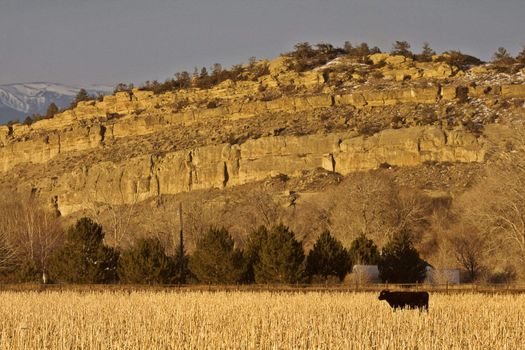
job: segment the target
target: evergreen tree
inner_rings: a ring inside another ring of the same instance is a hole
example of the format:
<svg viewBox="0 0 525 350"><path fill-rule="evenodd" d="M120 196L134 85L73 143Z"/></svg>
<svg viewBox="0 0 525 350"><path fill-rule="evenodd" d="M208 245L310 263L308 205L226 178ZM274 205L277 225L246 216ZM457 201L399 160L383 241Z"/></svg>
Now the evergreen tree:
<svg viewBox="0 0 525 350"><path fill-rule="evenodd" d="M328 55L329 55L335 52L336 50L332 44L328 43L321 42L315 45L317 54Z"/></svg>
<svg viewBox="0 0 525 350"><path fill-rule="evenodd" d="M211 68L212 74L213 75L219 76L223 71L223 68L221 64L219 63L214 63Z"/></svg>
<svg viewBox="0 0 525 350"><path fill-rule="evenodd" d="M343 47L344 52L349 55L353 54L355 49L354 50L353 44L349 41L345 41Z"/></svg>
<svg viewBox="0 0 525 350"><path fill-rule="evenodd" d="M50 275L53 280L71 283L109 283L117 280L117 275L116 270L118 257L118 253L113 249L104 245L103 241L104 237L102 227L88 218L81 218L76 223L68 229L65 244L50 258L49 269Z"/></svg>
<svg viewBox="0 0 525 350"><path fill-rule="evenodd" d="M411 58L413 57L413 53L410 51L411 45L406 41L396 41L393 45L391 52L392 55L399 55Z"/></svg>
<svg viewBox="0 0 525 350"><path fill-rule="evenodd" d="M356 49L356 55L364 57L369 55L370 54L370 50L369 46L366 42L362 42Z"/></svg>
<svg viewBox="0 0 525 350"><path fill-rule="evenodd" d="M381 49L377 46L372 47L369 51L370 56L371 55L373 54L377 54L382 53Z"/></svg>
<svg viewBox="0 0 525 350"><path fill-rule="evenodd" d="M59 111L59 109L56 104L52 102L48 107L46 113L46 118L53 118Z"/></svg>
<svg viewBox="0 0 525 350"><path fill-rule="evenodd" d="M77 94L74 101L72 102L71 107L76 107L79 102L83 101L87 101L92 99L92 98L85 89L81 88Z"/></svg>
<svg viewBox="0 0 525 350"><path fill-rule="evenodd" d="M205 78L209 76L208 72L206 67L202 67L200 73L199 77L201 78Z"/></svg>
<svg viewBox="0 0 525 350"><path fill-rule="evenodd" d="M300 42L302 43L298 43L294 46L294 50L291 55L297 59L305 59L313 57L315 54L315 52L311 46L308 42Z"/></svg>
<svg viewBox="0 0 525 350"><path fill-rule="evenodd" d="M521 65L525 65L525 45L522 50L516 57L516 61Z"/></svg>
<svg viewBox="0 0 525 350"><path fill-rule="evenodd" d="M402 231L394 235L384 248L383 248L378 266L380 277L384 282L393 283L411 283L422 282L426 276L426 268L428 264L420 258L419 254L413 246L409 232Z"/></svg>
<svg viewBox="0 0 525 350"><path fill-rule="evenodd" d="M182 229L180 232L180 239L179 243L176 248L174 257L173 258L174 268L174 272L173 283L186 284L189 277L192 277L192 274L189 268L189 257L186 253L185 247L184 243Z"/></svg>
<svg viewBox="0 0 525 350"><path fill-rule="evenodd" d="M436 54L436 52L431 48L429 43L424 41L421 53L416 57L418 61L423 62L431 62L432 60L432 56Z"/></svg>
<svg viewBox="0 0 525 350"><path fill-rule="evenodd" d="M350 256L352 260L353 264L374 265L378 263L380 258L380 255L377 247L373 241L366 238L365 234L360 234L351 244L349 252Z"/></svg>
<svg viewBox="0 0 525 350"><path fill-rule="evenodd" d="M75 98L75 100L77 103L81 101L86 101L91 99L91 97L84 88L80 89Z"/></svg>
<svg viewBox="0 0 525 350"><path fill-rule="evenodd" d="M326 279L330 276L337 276L342 281L348 272L350 272L352 267L352 263L348 252L339 241L332 236L329 231L324 231L316 242L309 254L306 261L306 271L309 276L319 275Z"/></svg>
<svg viewBox="0 0 525 350"><path fill-rule="evenodd" d="M243 259L242 252L234 248L234 242L228 231L222 227L222 229L210 228L199 241L198 239L196 250L190 258L189 267L199 281L203 283L224 284L231 284L240 282L243 274Z"/></svg>
<svg viewBox="0 0 525 350"><path fill-rule="evenodd" d="M186 71L182 71L175 74L175 77L178 88L183 89L185 89L191 87L191 78L190 74Z"/></svg>
<svg viewBox="0 0 525 350"><path fill-rule="evenodd" d="M141 239L130 249L122 253L118 265L118 274L121 281L125 283L146 284L153 284L170 283L174 274L174 264L172 259L165 254L164 248L159 240L155 238Z"/></svg>
<svg viewBox="0 0 525 350"><path fill-rule="evenodd" d="M515 61L514 59L508 52L504 47L499 47L497 51L494 53L493 57L492 62L497 65L503 65L503 66L507 65L511 65L516 62Z"/></svg>
<svg viewBox="0 0 525 350"><path fill-rule="evenodd" d="M255 281L258 283L296 283L305 281L304 260L304 251L301 243L296 240L293 233L283 224L272 227L268 233L268 237L263 243L261 247L259 259L255 266Z"/></svg>
<svg viewBox="0 0 525 350"><path fill-rule="evenodd" d="M29 126L33 123L33 118L32 120L31 116L27 116L23 122L23 124Z"/></svg>
<svg viewBox="0 0 525 350"><path fill-rule="evenodd" d="M245 274L243 279L245 283L255 283L255 266L259 263L260 259L260 253L263 245L268 238L268 229L264 226L260 226L259 228L251 232L248 237L246 246L244 250L244 255L246 264L245 269Z"/></svg>

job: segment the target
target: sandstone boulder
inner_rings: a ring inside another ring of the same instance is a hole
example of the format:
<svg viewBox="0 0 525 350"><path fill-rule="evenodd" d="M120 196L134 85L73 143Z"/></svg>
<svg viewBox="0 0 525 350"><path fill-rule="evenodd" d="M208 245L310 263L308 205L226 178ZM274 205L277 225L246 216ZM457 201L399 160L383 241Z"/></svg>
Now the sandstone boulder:
<svg viewBox="0 0 525 350"><path fill-rule="evenodd" d="M152 91L144 91L136 88L132 90L132 96L135 100L140 101L149 99L154 98L154 92Z"/></svg>
<svg viewBox="0 0 525 350"><path fill-rule="evenodd" d="M443 79L451 77L454 73L454 70L448 64L444 63L418 63L417 67L423 69L423 77L431 79L433 78L438 79Z"/></svg>
<svg viewBox="0 0 525 350"><path fill-rule="evenodd" d="M501 94L503 97L512 98L525 98L525 84L515 84L511 85L503 85L501 88Z"/></svg>
<svg viewBox="0 0 525 350"><path fill-rule="evenodd" d="M372 62L375 65L380 63L384 61L391 56L387 53L378 53L376 54L370 55L369 58Z"/></svg>
<svg viewBox="0 0 525 350"><path fill-rule="evenodd" d="M413 60L404 56L400 55L392 55L394 56L389 55L385 60L386 63L392 65L398 65L404 63L412 62Z"/></svg>
<svg viewBox="0 0 525 350"><path fill-rule="evenodd" d="M489 67L488 67L485 65L478 65L480 66L475 66L469 69L469 73L476 75L488 74L490 71Z"/></svg>

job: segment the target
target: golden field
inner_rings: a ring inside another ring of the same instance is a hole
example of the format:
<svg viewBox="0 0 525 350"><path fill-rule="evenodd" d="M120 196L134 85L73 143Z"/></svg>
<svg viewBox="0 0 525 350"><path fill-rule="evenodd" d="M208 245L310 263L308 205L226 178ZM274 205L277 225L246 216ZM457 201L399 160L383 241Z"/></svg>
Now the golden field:
<svg viewBox="0 0 525 350"><path fill-rule="evenodd" d="M414 310L393 312L386 302L379 302L376 293L320 292L296 293L249 292L245 291L225 292L155 292L151 291L123 292L54 292L0 292L0 349L446 349L523 349L525 336L525 295L430 294L430 312L424 313Z"/></svg>

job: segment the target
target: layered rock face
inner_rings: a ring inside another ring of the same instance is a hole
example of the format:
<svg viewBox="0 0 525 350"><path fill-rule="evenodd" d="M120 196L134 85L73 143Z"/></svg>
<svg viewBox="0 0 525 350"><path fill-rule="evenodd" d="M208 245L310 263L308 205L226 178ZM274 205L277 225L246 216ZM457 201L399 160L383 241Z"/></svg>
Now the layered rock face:
<svg viewBox="0 0 525 350"><path fill-rule="evenodd" d="M373 63L386 62L381 68L382 80L355 81L348 77L341 83L339 73L327 73L321 68L299 74L286 69L281 58L270 63L270 73L255 81L225 82L211 89L190 89L156 95L149 91L120 92L101 101L81 102L76 108L30 125L0 126L0 186L32 191L52 200L63 215L104 203L129 204L162 195L239 185L281 174L295 176L304 171L320 168L342 174L388 166L412 166L427 162L484 162L491 146L483 133L483 125L524 116L525 87L519 77L497 81L490 72L482 76L463 74L443 63L415 63L403 58L381 54L370 56ZM336 60L329 67L348 65L344 61ZM500 108L507 108L505 115Z"/></svg>
<svg viewBox="0 0 525 350"><path fill-rule="evenodd" d="M47 192L62 193L57 202L60 211L65 214L84 209L87 202L95 203L130 204L161 195L175 194L199 189L222 188L261 180L282 174L296 176L307 170L322 168L345 175L354 171L374 169L384 165L399 166L417 165L427 161L448 162L482 162L485 154L482 142L464 131L445 132L434 127L417 127L412 129L385 131L368 138L333 134L296 137L268 137L251 140L239 145L222 144L155 155L145 155L117 163L108 161L66 173L40 186Z"/></svg>

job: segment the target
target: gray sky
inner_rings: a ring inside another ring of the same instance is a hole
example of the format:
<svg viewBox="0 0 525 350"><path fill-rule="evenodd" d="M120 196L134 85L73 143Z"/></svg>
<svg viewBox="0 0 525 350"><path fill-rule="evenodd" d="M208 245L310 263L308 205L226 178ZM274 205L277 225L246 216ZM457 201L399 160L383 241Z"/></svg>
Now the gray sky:
<svg viewBox="0 0 525 350"><path fill-rule="evenodd" d="M324 41L340 45L346 40L353 42L365 41L388 51L395 40L408 40L417 51L423 41L429 41L435 50L459 49L487 60L499 46L504 46L515 55L525 42L525 0L191 0L0 0L0 84L20 82L41 81L75 84L113 84L119 82L139 82L156 79L162 80L180 70L193 71L194 66L209 66L216 61L226 66L247 61L250 56L269 58L290 50L295 43L302 41L314 43Z"/></svg>

